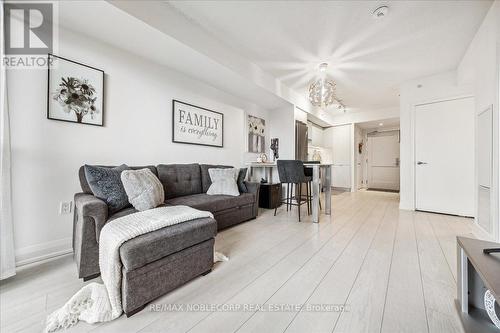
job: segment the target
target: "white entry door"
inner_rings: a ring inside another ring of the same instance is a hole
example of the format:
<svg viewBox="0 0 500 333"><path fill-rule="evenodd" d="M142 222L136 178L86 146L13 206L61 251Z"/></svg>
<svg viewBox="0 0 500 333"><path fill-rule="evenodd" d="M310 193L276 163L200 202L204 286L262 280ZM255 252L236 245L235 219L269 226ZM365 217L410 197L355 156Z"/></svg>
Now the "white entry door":
<svg viewBox="0 0 500 333"><path fill-rule="evenodd" d="M390 131L376 134L368 137L368 187L374 189L399 190L400 182L399 160L400 156L399 131Z"/></svg>
<svg viewBox="0 0 500 333"><path fill-rule="evenodd" d="M427 104L417 106L415 110L415 201L416 209L420 210L467 216L474 216L474 98L469 98L458 99Z"/></svg>

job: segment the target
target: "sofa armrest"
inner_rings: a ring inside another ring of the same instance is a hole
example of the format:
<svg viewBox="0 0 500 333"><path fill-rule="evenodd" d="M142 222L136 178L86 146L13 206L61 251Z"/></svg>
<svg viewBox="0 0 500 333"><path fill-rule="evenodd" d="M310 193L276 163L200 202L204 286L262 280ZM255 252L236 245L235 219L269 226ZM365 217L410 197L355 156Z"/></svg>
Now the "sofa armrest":
<svg viewBox="0 0 500 333"><path fill-rule="evenodd" d="M255 194L254 213L255 218L258 214L259 201L260 183L258 182L248 182L246 181L244 182L247 189L247 193L253 193Z"/></svg>
<svg viewBox="0 0 500 333"><path fill-rule="evenodd" d="M95 230L96 240L99 241L100 232L102 228L106 222L108 218L108 207L106 203L102 200L98 198L93 195L84 193L78 193L74 195L75 209L75 218L78 217L83 220L86 216L92 218L95 224Z"/></svg>

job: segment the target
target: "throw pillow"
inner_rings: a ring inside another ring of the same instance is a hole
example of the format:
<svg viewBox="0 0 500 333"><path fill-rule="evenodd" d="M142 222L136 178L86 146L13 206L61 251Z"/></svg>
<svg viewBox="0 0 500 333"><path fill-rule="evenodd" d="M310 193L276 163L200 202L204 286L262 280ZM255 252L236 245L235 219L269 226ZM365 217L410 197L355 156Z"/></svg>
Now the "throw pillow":
<svg viewBox="0 0 500 333"><path fill-rule="evenodd" d="M96 197L106 202L108 206L109 213L112 214L130 205L129 201L120 177L121 172L130 168L124 164L123 165L113 168L100 167L87 165L84 166L85 175L90 188Z"/></svg>
<svg viewBox="0 0 500 333"><path fill-rule="evenodd" d="M144 168L146 169L132 170L126 170L121 173L121 179L129 201L137 211L142 211L154 208L158 206L164 202L164 192L163 185L150 169Z"/></svg>
<svg viewBox="0 0 500 333"><path fill-rule="evenodd" d="M245 183L245 180L247 172L247 168L240 168L239 171L237 179L237 183L238 189L240 193L244 193L248 192L248 190Z"/></svg>
<svg viewBox="0 0 500 333"><path fill-rule="evenodd" d="M212 183L209 188L207 192L208 195L223 195L238 196L240 195L236 181L238 169L232 168L219 169L217 168L212 168L208 170Z"/></svg>

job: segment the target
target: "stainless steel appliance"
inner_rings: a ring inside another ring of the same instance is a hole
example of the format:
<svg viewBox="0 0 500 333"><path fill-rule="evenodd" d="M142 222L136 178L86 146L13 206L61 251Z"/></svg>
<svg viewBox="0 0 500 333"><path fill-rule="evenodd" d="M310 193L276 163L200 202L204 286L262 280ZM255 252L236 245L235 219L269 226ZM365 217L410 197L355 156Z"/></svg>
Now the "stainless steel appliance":
<svg viewBox="0 0 500 333"><path fill-rule="evenodd" d="M307 124L296 120L295 125L295 159L303 161L307 161L308 151L308 131Z"/></svg>

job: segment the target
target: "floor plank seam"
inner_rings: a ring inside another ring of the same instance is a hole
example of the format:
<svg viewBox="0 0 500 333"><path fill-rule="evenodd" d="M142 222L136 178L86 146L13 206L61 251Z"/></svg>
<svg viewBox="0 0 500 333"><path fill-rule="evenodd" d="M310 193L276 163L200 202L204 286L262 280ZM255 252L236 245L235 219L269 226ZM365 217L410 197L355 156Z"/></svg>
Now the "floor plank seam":
<svg viewBox="0 0 500 333"><path fill-rule="evenodd" d="M294 248L290 250L290 252L280 259L269 268L256 277L255 279L251 281L240 290L238 292L245 289L245 288L263 275L269 270L286 258L289 254L293 252L304 244L308 242L309 240L315 236L315 233ZM302 230L297 230L297 232L291 235L279 243L265 251L264 253L266 253L270 251L288 240L294 236L298 233L302 232ZM154 320L143 327L136 332L141 332L149 326L155 323L157 320L161 320L161 318ZM212 313L211 311L207 316L200 320L200 322L202 321ZM250 261L251 263L259 258L255 258ZM187 332L196 326L197 325L193 325ZM232 295L228 300L235 296L233 295Z"/></svg>
<svg viewBox="0 0 500 333"><path fill-rule="evenodd" d="M303 242L294 248L288 253L261 274L237 291L227 299L224 303L235 297L237 295L250 285L260 278L261 276L265 274L275 266L284 260L292 253L316 236L318 232L314 233ZM355 215L355 213L347 219L340 228L325 241L325 244L341 230L347 225L348 220L352 219ZM187 333L191 330L213 313L214 312L209 312L206 316L201 319L186 331ZM161 319L158 319L150 323L149 323L138 331L139 332L145 329L150 326L155 322ZM320 225L321 228L328 227L333 227L333 223L325 224ZM353 207L356 206L356 202L352 202L351 208L355 208ZM276 246L271 247L275 248Z"/></svg>
<svg viewBox="0 0 500 333"><path fill-rule="evenodd" d="M415 214L413 214L412 219L413 232L415 237L415 242L417 253L418 265L420 277L421 286L421 290L423 298L424 307L425 315L426 320L427 332L430 332L429 324L428 311L426 303L424 287L421 264L420 259L420 254L417 236L415 224Z"/></svg>
<svg viewBox="0 0 500 333"><path fill-rule="evenodd" d="M382 311L382 316L380 325L379 332L382 332L383 324L385 316L385 312L387 301L387 296L389 288L389 283L392 270L392 265L394 256L394 252L396 241L396 239L397 233L400 227L399 219L399 215L398 217L398 221L397 226L394 231L393 236L392 249L388 275L385 292L384 303Z"/></svg>
<svg viewBox="0 0 500 333"><path fill-rule="evenodd" d="M215 248L233 256L230 263L220 265L208 276L199 278L155 300L152 304L172 305L179 304L187 308L190 304L235 305L256 304L265 308L232 312L224 310L198 311L162 311L146 310L130 318L123 316L112 322L93 324L81 322L67 332L176 332L180 333L233 332L322 332L416 332L464 332L453 304L456 294L456 236L487 239L483 231L469 218L399 210L398 196L363 192L345 193L332 197L332 216L321 214L321 223L315 225L307 215L298 224L296 210L273 217L272 211L262 210L257 219L220 232L216 239ZM78 279L71 256L63 256L19 272L14 279L0 282L0 331L25 333L43 330L47 315L70 298L78 289L87 284ZM347 304L349 312L307 314L306 308L311 304L334 304ZM289 304L295 307L280 313L266 313L265 307L274 304ZM89 282L103 283L100 278Z"/></svg>
<svg viewBox="0 0 500 333"><path fill-rule="evenodd" d="M355 208L357 206L355 202L351 202L346 212L349 211L349 214L345 215L350 215L344 223L336 233L332 234L332 236L325 241L325 244L329 242L329 240L333 237L339 232L346 226L347 226L347 222L353 218L356 214L355 212L351 212L350 210ZM241 289L236 293L228 299L228 301L233 298L240 293L251 284L257 280L260 276ZM214 312L210 312L207 316L200 320L187 331L185 332L189 332L191 330L208 317ZM291 253L295 251L297 249L293 249L287 256ZM333 227L333 224L330 224L329 227ZM314 237L314 234L308 239L308 240L313 237ZM273 267L278 264L277 262ZM267 271L263 273L264 275Z"/></svg>
<svg viewBox="0 0 500 333"><path fill-rule="evenodd" d="M299 271L313 258L315 254L319 252L322 248L328 244L335 235L332 235L311 257L292 274L274 293L266 300L264 304L268 302L292 277ZM373 206L369 211L367 216L364 222L359 225L356 229L356 231L346 244L339 255L337 257L334 262L330 268L335 264L335 263L341 256L352 240L356 236L356 232L368 221L369 215L376 207L379 202L376 202ZM243 327L245 323L253 317L258 311L256 311L239 326L240 327L232 333L236 332ZM354 215L350 220L356 216Z"/></svg>
<svg viewBox="0 0 500 333"><path fill-rule="evenodd" d="M330 236L328 239L318 250L314 252L312 256L308 258L308 260L302 265L275 291L264 303L264 304L268 302L289 280L313 258L315 254L319 252L322 248L328 244L335 235ZM234 333L241 329L258 311L256 311L248 318L234 331L232 332ZM356 234L355 232L353 235L342 251L342 253ZM357 227L356 231L357 231L367 222L365 221ZM375 203L372 208L369 210L369 214L370 213L375 209L376 205ZM356 214L349 219L350 221ZM343 229L347 224L347 223L342 227ZM339 256L340 257L341 253Z"/></svg>
<svg viewBox="0 0 500 333"><path fill-rule="evenodd" d="M305 231L299 228L290 235L278 243L266 250L260 255L263 255L271 251L282 244L288 241L294 237L299 234ZM316 235L318 231L312 234L295 248L290 251L290 253L294 251L312 238ZM144 326L140 328L137 332L139 332L154 324L157 321L162 319L160 318L152 321L148 323ZM92 328L89 332L97 330L101 327L107 323L100 323L96 327ZM320 227L322 229L326 227L330 228L330 227L334 226L330 223L326 224L321 224ZM281 259L268 269L272 269L272 267L280 262L280 261L285 259L289 254L288 253ZM258 260L258 257L253 257L247 264ZM304 224L299 224L306 228L311 226ZM267 270L266 271L261 274L266 274ZM286 226L285 221L283 221L284 225ZM355 206L354 202L351 206ZM252 280L249 284L253 283ZM257 279L261 276L259 276L255 279ZM201 321L207 317L204 317ZM246 287L245 285L242 290ZM194 326L190 328L191 330ZM240 262L240 266L242 265ZM207 316L211 314L209 313Z"/></svg>
<svg viewBox="0 0 500 333"><path fill-rule="evenodd" d="M268 252L271 251L282 244L286 242L290 239L294 237L298 234L304 231L302 230L297 230L292 233L292 234L288 236L277 244L274 245L268 249L263 252L262 255L263 255ZM161 320L161 318L152 321L148 323L144 326L140 328L137 332L139 332L145 329L149 326L153 324L158 320ZM88 331L86 332L91 332L97 330L107 323L98 323L96 327L94 327ZM307 239L302 243L297 246L298 247L299 247L304 243L308 241L311 238L316 234L312 234L310 238ZM259 258L252 258L247 264L253 262ZM244 266L244 265L240 263L240 266ZM290 250L294 252L294 249Z"/></svg>
<svg viewBox="0 0 500 333"><path fill-rule="evenodd" d="M363 257L363 259L361 264L347 295L345 301L344 299L344 304L346 304L348 300L354 286L357 280L368 255L369 252L372 247L374 240L375 240L380 229L385 220L388 208L389 205L386 205L383 216L382 216L373 237L370 242L370 244L368 248ZM330 331L333 333L342 315L342 312L337 318L334 325L333 329Z"/></svg>
<svg viewBox="0 0 500 333"><path fill-rule="evenodd" d="M434 223L430 222L431 229L433 233L433 234L437 241L444 258L447 264L448 270L449 268L450 273L455 284L455 286L457 282L452 269L450 262L449 262L444 250L442 246L440 238L438 237L433 224Z"/></svg>

